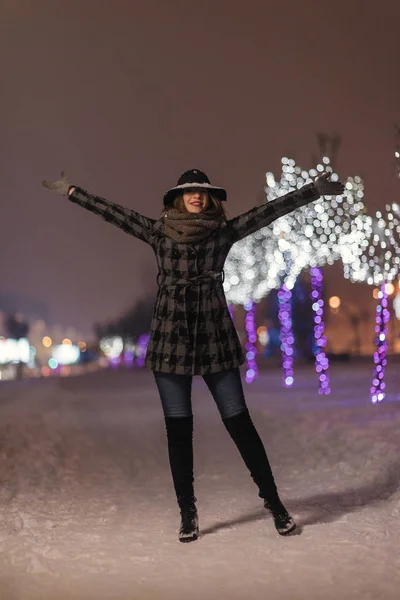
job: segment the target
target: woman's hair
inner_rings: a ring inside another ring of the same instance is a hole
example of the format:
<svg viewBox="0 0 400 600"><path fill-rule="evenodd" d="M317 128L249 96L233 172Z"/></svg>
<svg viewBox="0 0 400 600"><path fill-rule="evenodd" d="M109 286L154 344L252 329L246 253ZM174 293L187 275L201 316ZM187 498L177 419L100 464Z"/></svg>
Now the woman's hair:
<svg viewBox="0 0 400 600"><path fill-rule="evenodd" d="M226 213L221 201L210 193L208 193L208 205L204 212L213 215L218 218L227 219ZM183 198L183 194L178 194L175 198L173 202L173 207L181 212L188 212L186 209Z"/></svg>

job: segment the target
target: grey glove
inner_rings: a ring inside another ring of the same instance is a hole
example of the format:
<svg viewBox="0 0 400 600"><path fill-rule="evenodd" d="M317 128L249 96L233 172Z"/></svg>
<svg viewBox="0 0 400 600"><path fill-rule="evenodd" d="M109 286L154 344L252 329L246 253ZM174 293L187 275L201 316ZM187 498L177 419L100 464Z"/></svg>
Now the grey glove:
<svg viewBox="0 0 400 600"><path fill-rule="evenodd" d="M314 184L316 189L320 196L324 196L327 195L331 196L342 195L345 190L345 186L339 181L330 181L330 173L326 173L317 179Z"/></svg>
<svg viewBox="0 0 400 600"><path fill-rule="evenodd" d="M63 170L61 173L61 179L54 182L50 182L45 180L41 182L43 186L51 191L67 196L71 185L68 180L67 176L65 176Z"/></svg>

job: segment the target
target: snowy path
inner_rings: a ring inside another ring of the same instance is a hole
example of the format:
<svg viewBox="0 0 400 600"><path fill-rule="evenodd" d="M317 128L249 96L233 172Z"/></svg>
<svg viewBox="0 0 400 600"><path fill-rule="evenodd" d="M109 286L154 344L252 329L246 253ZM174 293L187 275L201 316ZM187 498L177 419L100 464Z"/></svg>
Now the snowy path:
<svg viewBox="0 0 400 600"><path fill-rule="evenodd" d="M282 497L302 528L301 534L287 539L278 536L263 509L254 486L220 420L201 378L194 379L196 493L203 536L197 543L185 545L177 542L178 512L168 469L164 427L155 386L149 372L101 372L78 378L5 384L0 386L0 600L61 600L200 599L337 600L397 600L400 596L400 369L393 365L388 371L388 400L378 407L369 403L370 366L337 366L333 370L333 394L327 398L318 397L313 369L301 370L295 390L286 391L281 387L279 370L263 374L252 386L245 386L249 407L268 451Z"/></svg>

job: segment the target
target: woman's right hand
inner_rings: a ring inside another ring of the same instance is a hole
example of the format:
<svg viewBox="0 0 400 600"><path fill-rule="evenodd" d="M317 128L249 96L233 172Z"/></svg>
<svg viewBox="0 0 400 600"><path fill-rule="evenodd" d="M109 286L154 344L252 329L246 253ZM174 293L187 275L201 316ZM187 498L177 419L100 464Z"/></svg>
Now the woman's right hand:
<svg viewBox="0 0 400 600"><path fill-rule="evenodd" d="M63 171L62 170L60 179L54 182L43 180L42 185L49 190L66 196L75 189L70 187L71 185Z"/></svg>

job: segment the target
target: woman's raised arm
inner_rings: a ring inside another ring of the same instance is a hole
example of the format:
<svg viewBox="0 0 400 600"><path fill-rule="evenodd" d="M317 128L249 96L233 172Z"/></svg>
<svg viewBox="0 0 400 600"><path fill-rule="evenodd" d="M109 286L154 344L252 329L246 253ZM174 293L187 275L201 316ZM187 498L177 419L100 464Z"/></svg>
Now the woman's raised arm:
<svg viewBox="0 0 400 600"><path fill-rule="evenodd" d="M277 219L293 211L298 208L318 199L321 195L341 195L344 191L344 185L340 182L333 182L329 180L329 174L325 174L314 183L308 184L297 190L292 191L271 201L256 207L228 221L228 225L231 229L232 233L232 241L235 242L270 224Z"/></svg>
<svg viewBox="0 0 400 600"><path fill-rule="evenodd" d="M108 222L118 227L127 233L152 245L154 234L153 227L156 221L144 216L137 212L110 201L98 196L93 195L77 186L71 186L66 176L61 172L61 179L54 182L42 181L43 186L52 191L63 195L68 196L69 200L98 215Z"/></svg>

